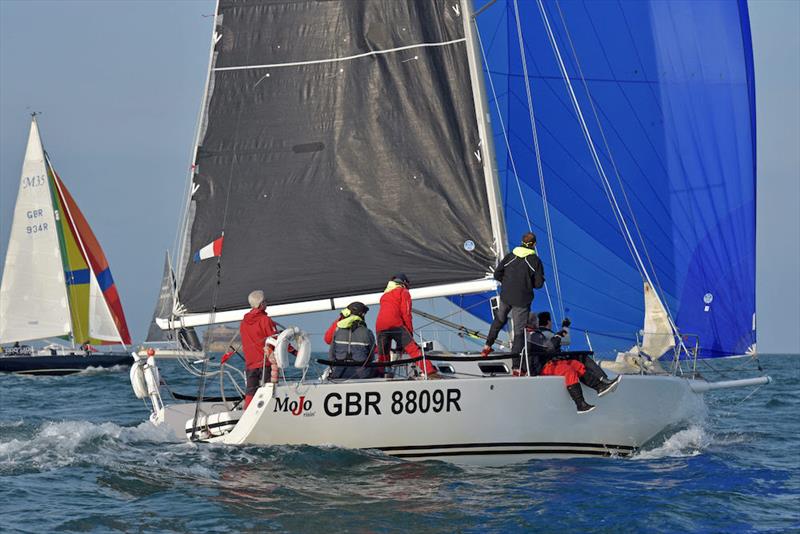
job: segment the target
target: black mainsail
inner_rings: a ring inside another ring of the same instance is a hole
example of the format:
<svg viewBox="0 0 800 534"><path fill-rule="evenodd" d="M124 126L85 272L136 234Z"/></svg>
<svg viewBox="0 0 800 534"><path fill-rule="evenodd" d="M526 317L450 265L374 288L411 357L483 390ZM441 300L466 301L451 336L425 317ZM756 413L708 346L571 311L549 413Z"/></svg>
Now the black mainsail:
<svg viewBox="0 0 800 534"><path fill-rule="evenodd" d="M163 330L157 326L156 320L159 318L169 318L173 313L173 306L175 287L175 283L171 265L170 266L169 255L167 252L165 259L159 294L148 330L146 342L156 342L169 341L173 339L172 331L167 330Z"/></svg>
<svg viewBox="0 0 800 534"><path fill-rule="evenodd" d="M188 314L204 314L245 308L248 291L263 287L271 305L310 302L318 304L298 311L334 308L334 299L381 291L392 272L406 272L418 288L485 280L487 271L495 262L503 233L492 220L485 165L492 165L479 131L462 3L451 1L377 0L326 2L311 0L258 2L221 0L218 6L211 67L196 153L183 251L179 299Z"/></svg>

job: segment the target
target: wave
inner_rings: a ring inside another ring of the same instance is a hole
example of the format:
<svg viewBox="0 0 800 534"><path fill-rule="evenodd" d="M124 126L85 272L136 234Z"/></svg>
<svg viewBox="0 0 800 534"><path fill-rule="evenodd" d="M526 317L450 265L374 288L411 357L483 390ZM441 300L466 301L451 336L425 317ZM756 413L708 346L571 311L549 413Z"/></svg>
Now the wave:
<svg viewBox="0 0 800 534"><path fill-rule="evenodd" d="M636 454L633 458L639 460L649 460L669 457L673 458L682 457L696 456L700 454L710 446L714 441L713 437L700 425L696 424L668 436L663 442L651 449L643 450Z"/></svg>
<svg viewBox="0 0 800 534"><path fill-rule="evenodd" d="M90 366L75 374L76 376L87 375L91 376L91 375L111 373L126 372L130 370L130 366L124 365L116 365L111 367L98 367Z"/></svg>
<svg viewBox="0 0 800 534"><path fill-rule="evenodd" d="M174 436L165 427L156 427L149 422L145 422L133 427L127 427L108 422L102 423L94 423L87 421L44 422L31 436L20 436L0 443L0 474L21 469L39 471L62 467L86 460L96 461L98 456L106 456L111 460L119 453L132 448L138 444L175 442Z"/></svg>

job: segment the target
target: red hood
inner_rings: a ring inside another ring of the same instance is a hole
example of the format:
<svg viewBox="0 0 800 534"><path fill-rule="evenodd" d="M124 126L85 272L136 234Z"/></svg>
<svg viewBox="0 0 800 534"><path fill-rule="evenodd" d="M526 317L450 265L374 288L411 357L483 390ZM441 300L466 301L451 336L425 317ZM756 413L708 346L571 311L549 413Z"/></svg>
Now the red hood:
<svg viewBox="0 0 800 534"><path fill-rule="evenodd" d="M265 311L259 308L254 308L247 313L242 320L243 323L250 325L254 325L258 322L261 317L266 317L267 315Z"/></svg>

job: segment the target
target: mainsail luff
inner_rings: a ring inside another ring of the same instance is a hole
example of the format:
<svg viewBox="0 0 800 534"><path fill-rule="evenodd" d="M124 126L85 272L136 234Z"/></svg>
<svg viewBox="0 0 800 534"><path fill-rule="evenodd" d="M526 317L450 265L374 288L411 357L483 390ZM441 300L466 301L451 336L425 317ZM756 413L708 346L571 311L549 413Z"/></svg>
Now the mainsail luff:
<svg viewBox="0 0 800 534"><path fill-rule="evenodd" d="M418 288L480 283L483 290L495 287L485 274L496 262L497 253L480 152L482 148L474 106L462 11L452 2L403 2L375 0L369 2L307 3L246 5L222 0L218 7L206 115L202 120L190 206L191 253L225 237L221 252L204 253L197 264L184 259L179 294L187 313L241 312L247 291L264 286L274 304L288 305L325 301L329 310L333 299L381 291L391 273L405 270ZM306 28L307 38L298 43L293 28Z"/></svg>

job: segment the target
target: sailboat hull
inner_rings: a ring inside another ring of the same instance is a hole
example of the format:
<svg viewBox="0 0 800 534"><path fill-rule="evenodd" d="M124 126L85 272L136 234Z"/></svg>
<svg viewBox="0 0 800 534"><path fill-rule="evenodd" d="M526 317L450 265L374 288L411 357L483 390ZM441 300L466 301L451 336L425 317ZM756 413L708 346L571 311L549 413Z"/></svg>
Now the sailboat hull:
<svg viewBox="0 0 800 534"><path fill-rule="evenodd" d="M133 361L129 353L108 353L98 354L72 354L39 356L37 355L0 357L0 372L20 374L43 375L62 375L73 374L91 368L108 368L116 366L130 366Z"/></svg>
<svg viewBox="0 0 800 534"><path fill-rule="evenodd" d="M420 381L391 381L373 380L334 384L325 382L273 386L269 384L259 390L247 411L226 411L220 404L203 406L200 411L211 414L198 420L194 438L228 444L267 445L299 444L340 446L348 448L381 450L387 454L413 460L437 459L466 464L500 465L537 458L602 456L629 456L663 430L703 411L703 397L693 391L688 380L671 376L625 376L617 391L598 399L594 392L584 388L587 402L597 405L597 409L587 414L578 414L561 377L498 377ZM167 406L155 419L172 427L178 435L188 436L191 432L195 403ZM231 421L237 421L231 430Z"/></svg>

